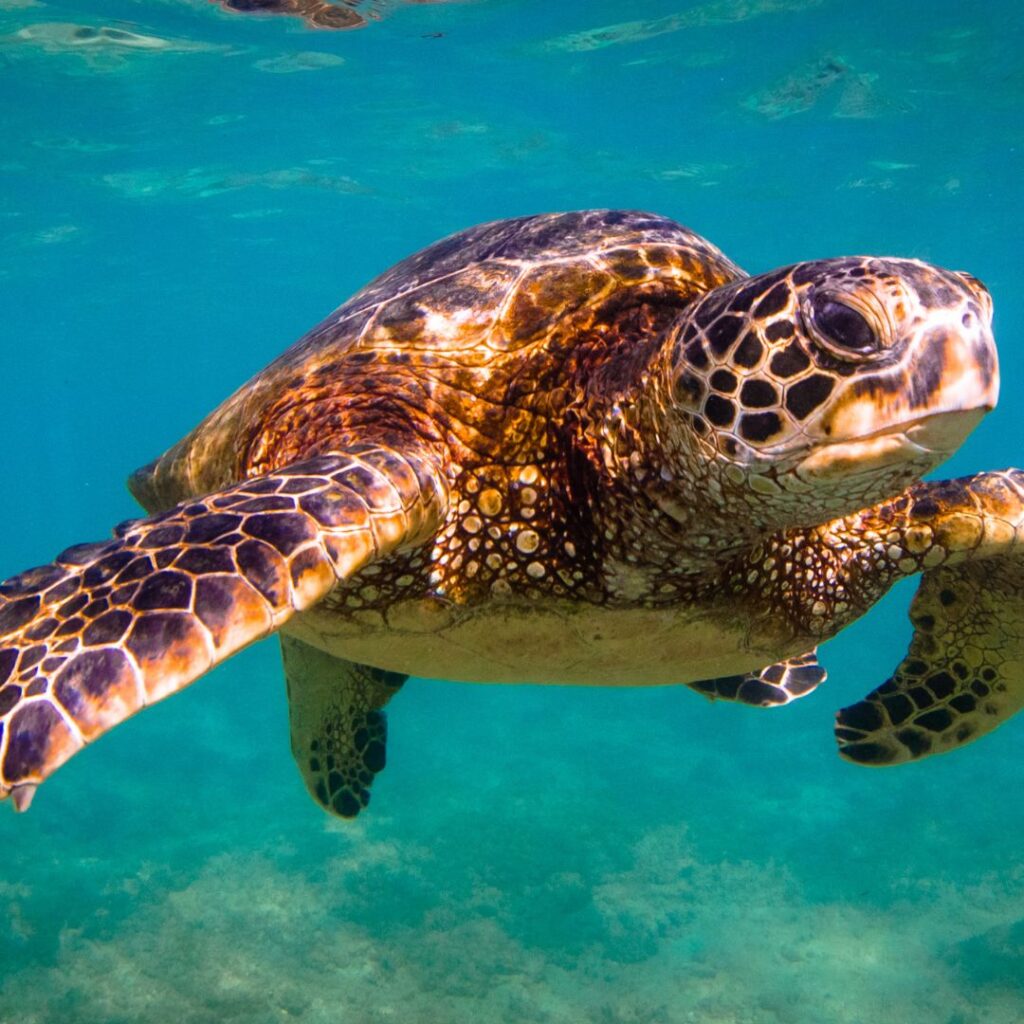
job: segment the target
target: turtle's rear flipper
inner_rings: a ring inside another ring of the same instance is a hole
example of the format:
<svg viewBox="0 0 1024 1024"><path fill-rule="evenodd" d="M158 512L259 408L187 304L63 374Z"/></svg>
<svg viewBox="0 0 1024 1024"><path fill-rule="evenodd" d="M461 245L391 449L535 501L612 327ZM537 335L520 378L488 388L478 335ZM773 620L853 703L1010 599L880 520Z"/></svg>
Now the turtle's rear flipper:
<svg viewBox="0 0 1024 1024"><path fill-rule="evenodd" d="M0 799L12 794L16 809L26 809L38 784L83 746L146 705L174 693L241 648L271 632L377 557L430 537L444 513L445 485L431 460L368 445L356 451L317 457L183 504L157 516L125 524L112 542L70 548L51 563L0 583Z"/></svg>
<svg viewBox="0 0 1024 1024"><path fill-rule="evenodd" d="M310 794L326 810L344 818L353 818L370 802L369 788L376 774L385 767L387 727L383 708L408 676L351 662L326 653L283 633L281 640L288 695L292 751Z"/></svg>
<svg viewBox="0 0 1024 1024"><path fill-rule="evenodd" d="M838 712L835 731L842 757L865 765L889 765L951 750L996 728L1024 706L1024 563L1018 558L990 558L931 570L924 574L909 613L915 632L907 655L891 678L861 701Z"/></svg>
<svg viewBox="0 0 1024 1024"><path fill-rule="evenodd" d="M712 700L722 699L756 706L767 707L782 705L809 693L826 679L826 672L817 660L816 648L806 654L792 657L754 672L699 681L688 684L693 689Z"/></svg>

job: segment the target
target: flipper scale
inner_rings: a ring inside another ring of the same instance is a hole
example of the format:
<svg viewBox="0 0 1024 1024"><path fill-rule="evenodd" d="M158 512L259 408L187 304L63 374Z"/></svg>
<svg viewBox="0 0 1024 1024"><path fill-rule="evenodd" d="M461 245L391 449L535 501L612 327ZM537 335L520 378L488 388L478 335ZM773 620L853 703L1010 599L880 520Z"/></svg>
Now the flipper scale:
<svg viewBox="0 0 1024 1024"><path fill-rule="evenodd" d="M26 807L36 786L79 749L143 707L180 689L241 648L271 633L373 559L429 536L443 515L446 498L443 479L429 458L368 446L352 451L320 456L182 504L156 516L127 524L115 540L67 549L52 564L27 571L0 585L0 800L14 793L18 809Z"/></svg>
<svg viewBox="0 0 1024 1024"><path fill-rule="evenodd" d="M1011 469L954 480L923 483L909 491L905 519L898 523L898 549L924 571L909 613L915 632L907 654L890 678L859 702L842 709L837 715L835 733L842 757L867 766L895 764L954 749L998 727L1024 706L1024 471Z"/></svg>
<svg viewBox="0 0 1024 1024"><path fill-rule="evenodd" d="M827 678L827 672L818 662L816 649L805 654L792 657L749 673L704 680L687 684L711 700L721 699L762 707L780 706L808 694Z"/></svg>
<svg viewBox="0 0 1024 1024"><path fill-rule="evenodd" d="M865 765L892 765L955 749L1000 726L1024 706L1024 564L1018 559L993 559L937 569L924 575L910 612L915 631L908 653L890 678L861 701L838 712L835 733L843 758Z"/></svg>
<svg viewBox="0 0 1024 1024"><path fill-rule="evenodd" d="M353 818L369 804L371 782L386 764L387 724L383 708L405 681L407 676L338 658L285 634L280 635L288 695L292 752L311 797L324 809L343 818Z"/></svg>

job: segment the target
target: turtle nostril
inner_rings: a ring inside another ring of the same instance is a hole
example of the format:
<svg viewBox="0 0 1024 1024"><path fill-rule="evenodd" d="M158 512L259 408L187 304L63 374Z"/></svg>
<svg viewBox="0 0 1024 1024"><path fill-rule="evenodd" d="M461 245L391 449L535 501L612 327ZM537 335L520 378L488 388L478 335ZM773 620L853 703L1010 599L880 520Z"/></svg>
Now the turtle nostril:
<svg viewBox="0 0 1024 1024"><path fill-rule="evenodd" d="M955 275L965 283L973 296L977 299L987 319L991 319L993 308L993 302L989 291L982 281L973 275L963 271L954 271Z"/></svg>
<svg viewBox="0 0 1024 1024"><path fill-rule="evenodd" d="M953 271L961 279L975 292L981 291L988 295L988 290L981 280L967 271Z"/></svg>

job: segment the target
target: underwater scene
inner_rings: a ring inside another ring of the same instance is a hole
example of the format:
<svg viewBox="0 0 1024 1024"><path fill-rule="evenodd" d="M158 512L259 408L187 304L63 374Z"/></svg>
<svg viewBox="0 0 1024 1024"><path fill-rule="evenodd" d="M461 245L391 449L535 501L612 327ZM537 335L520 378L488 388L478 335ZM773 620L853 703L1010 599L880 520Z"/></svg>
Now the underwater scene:
<svg viewBox="0 0 1024 1024"><path fill-rule="evenodd" d="M1014 2L775 0L355 2L312 0L0 0L0 376L4 398L1 578L10 577L141 513L123 483L369 280L423 246L482 221L596 207L651 211L689 226L753 275L805 259L868 254L915 258L978 276L993 294L1002 400L932 480L1024 464L1024 297L1019 290L1024 136L1024 6ZM1021 1024L1024 1009L1024 716L950 754L877 771L839 758L834 716L888 679L908 649L911 578L818 651L829 679L806 698L777 709L706 700L685 686L645 685L642 663L653 641L637 630L635 686L474 685L411 677L387 709L388 753L368 810L346 822L311 801L289 749L289 714L277 640L255 644L67 762L23 815L0 803L0 1021L4 1024L373 1024L881 1024Z"/></svg>

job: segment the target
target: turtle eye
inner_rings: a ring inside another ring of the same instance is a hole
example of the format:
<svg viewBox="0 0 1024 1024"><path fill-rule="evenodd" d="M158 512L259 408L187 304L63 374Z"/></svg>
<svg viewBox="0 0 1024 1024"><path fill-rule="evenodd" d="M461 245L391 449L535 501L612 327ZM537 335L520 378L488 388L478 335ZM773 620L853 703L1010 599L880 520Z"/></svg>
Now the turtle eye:
<svg viewBox="0 0 1024 1024"><path fill-rule="evenodd" d="M817 332L827 344L843 353L865 354L875 351L879 346L875 333L865 317L852 307L831 297L821 297L812 303L811 311L813 324Z"/></svg>

